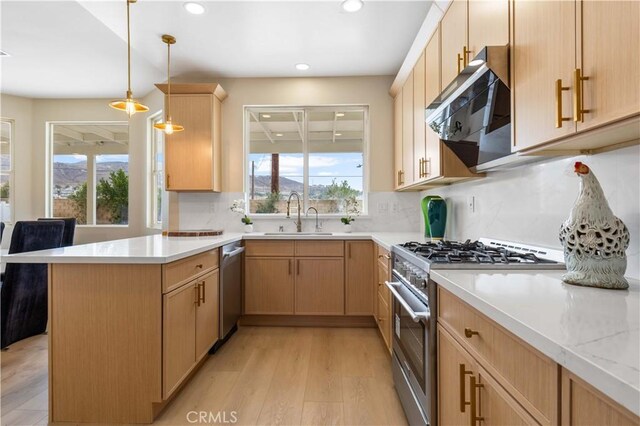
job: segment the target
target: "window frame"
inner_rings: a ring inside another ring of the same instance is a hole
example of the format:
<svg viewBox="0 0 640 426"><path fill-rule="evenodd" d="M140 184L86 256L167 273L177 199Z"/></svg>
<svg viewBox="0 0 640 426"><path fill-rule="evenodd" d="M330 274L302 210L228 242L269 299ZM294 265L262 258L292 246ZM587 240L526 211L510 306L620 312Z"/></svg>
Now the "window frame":
<svg viewBox="0 0 640 426"><path fill-rule="evenodd" d="M164 169L160 171L156 169L157 139L157 135L161 132L153 127L156 122L162 122L164 118L163 110L160 110L148 117L147 122L148 147L147 178L147 228L159 230L163 229L163 217L165 216L164 212L159 222L157 220L158 206L161 210L167 195L163 184L159 189L162 191L160 206L157 205L156 190L158 188L157 181L157 173L161 173L164 180ZM163 155L166 154L164 149L165 139L163 136L161 142L163 146Z"/></svg>
<svg viewBox="0 0 640 426"><path fill-rule="evenodd" d="M9 148L9 167L8 171L2 169L0 172L9 176L9 208L10 220L3 220L6 225L10 225L14 224L15 220L15 162L14 158L15 154L15 120L7 117L0 117L0 122L9 124L10 128L9 137L10 137Z"/></svg>
<svg viewBox="0 0 640 426"><path fill-rule="evenodd" d="M310 112L327 111L363 111L363 147L362 151L363 157L363 176L362 202L363 210L358 217L365 218L369 216L368 204L370 167L370 135L369 104L329 104L325 105L245 105L243 113L243 160L243 186L245 206L249 206L249 191L250 179L249 172L250 166L249 157L251 153L250 146L250 126L249 113L253 112L258 114L273 112L277 110L282 112L303 111L303 119L302 123L304 138L302 142L303 166L303 213L310 207L309 199L309 135L308 116ZM252 217L264 219L281 219L286 217L286 213L246 213ZM318 217L331 218L343 217L345 213L321 213Z"/></svg>
<svg viewBox="0 0 640 426"><path fill-rule="evenodd" d="M129 121L90 120L81 120L79 121L47 121L45 135L45 155L46 159L45 170L45 212L48 217L53 217L53 162L54 158L53 139L54 134L53 129L55 125L127 125L131 131ZM131 221L129 219L127 224L99 224L95 223L89 224L77 224L76 227L89 228L97 228L101 229L114 228L122 229L130 227ZM128 156L130 161L131 151L131 147L129 143L128 148ZM129 188L129 201L131 201L131 185ZM129 132L129 142L131 138L131 134ZM95 210L91 215L95 216ZM129 212L131 207L129 203Z"/></svg>

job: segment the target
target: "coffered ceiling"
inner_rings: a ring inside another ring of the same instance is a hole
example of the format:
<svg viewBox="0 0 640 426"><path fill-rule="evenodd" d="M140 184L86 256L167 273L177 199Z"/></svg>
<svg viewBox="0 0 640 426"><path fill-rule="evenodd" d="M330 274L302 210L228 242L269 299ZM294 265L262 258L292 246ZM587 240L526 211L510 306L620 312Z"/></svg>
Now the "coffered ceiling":
<svg viewBox="0 0 640 426"><path fill-rule="evenodd" d="M363 9L355 14L342 11L339 0L305 1L202 1L206 13L193 16L184 10L182 1L140 0L131 6L133 59L132 70L134 96L142 97L153 89L153 83L166 81L166 47L159 37L167 32L177 37L177 44L172 47L172 75L183 80L198 77L270 77L392 75L397 72L431 5L431 0L383 1L366 0ZM0 89L5 93L38 98L122 98L126 89L126 0L4 1L0 3L1 27L0 49L11 56L0 58ZM303 62L311 65L308 71L297 71L294 64Z"/></svg>

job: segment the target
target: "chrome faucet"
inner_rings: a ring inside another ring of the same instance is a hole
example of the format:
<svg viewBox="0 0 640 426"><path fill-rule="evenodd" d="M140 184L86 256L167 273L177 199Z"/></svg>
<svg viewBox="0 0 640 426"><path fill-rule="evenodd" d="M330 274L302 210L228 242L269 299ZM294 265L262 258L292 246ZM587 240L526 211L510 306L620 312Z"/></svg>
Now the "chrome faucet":
<svg viewBox="0 0 640 426"><path fill-rule="evenodd" d="M302 232L301 209L301 204L300 195L295 191L291 191L287 203L287 218L290 218L290 208L291 198L295 195L297 199L297 221L295 221L296 225L296 232Z"/></svg>
<svg viewBox="0 0 640 426"><path fill-rule="evenodd" d="M316 211L315 212L316 217L315 228L315 232L319 232L322 230L322 226L319 222L318 217L318 211L315 207L311 206L313 207L309 207L306 212L306 216L308 216L310 210Z"/></svg>

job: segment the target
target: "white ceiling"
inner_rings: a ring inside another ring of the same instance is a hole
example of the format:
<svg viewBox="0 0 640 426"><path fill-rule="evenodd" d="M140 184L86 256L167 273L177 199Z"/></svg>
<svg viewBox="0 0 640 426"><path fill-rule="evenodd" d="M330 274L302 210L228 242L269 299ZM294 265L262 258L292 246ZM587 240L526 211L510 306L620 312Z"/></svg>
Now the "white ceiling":
<svg viewBox="0 0 640 426"><path fill-rule="evenodd" d="M133 60L132 71L134 96L140 97L153 90L153 84L166 80L166 46L160 39L161 34L170 33L178 39L172 50L172 75L184 80L190 77L267 77L393 75L397 72L431 5L429 0L397 1L380 1L366 0L363 9L356 13L345 13L340 6L340 0L307 1L201 1L207 12L199 16L188 14L183 7L183 1L140 0L131 6ZM11 1L1 0L0 4L1 28L0 49L12 56L0 58L0 89L5 93L38 98L122 98L126 89L126 15L125 0L97 1ZM306 72L295 70L294 64L307 62L312 68Z"/></svg>

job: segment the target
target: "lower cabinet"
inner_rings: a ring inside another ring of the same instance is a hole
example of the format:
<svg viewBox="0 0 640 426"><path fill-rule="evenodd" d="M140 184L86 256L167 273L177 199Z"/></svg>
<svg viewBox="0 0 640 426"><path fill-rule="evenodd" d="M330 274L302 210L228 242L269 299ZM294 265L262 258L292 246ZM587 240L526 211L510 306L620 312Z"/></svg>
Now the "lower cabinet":
<svg viewBox="0 0 640 426"><path fill-rule="evenodd" d="M439 425L446 425L482 424L489 425L523 425L538 424L535 420L478 364L471 357L455 340L446 330L438 326L438 369Z"/></svg>
<svg viewBox="0 0 640 426"><path fill-rule="evenodd" d="M370 241L346 241L345 246L345 315L372 315L374 311L375 295L375 290L372 285L375 281L374 258L374 244Z"/></svg>
<svg viewBox="0 0 640 426"><path fill-rule="evenodd" d="M296 258L295 307L294 313L298 315L344 315L344 294L345 290L344 277L344 258Z"/></svg>
<svg viewBox="0 0 640 426"><path fill-rule="evenodd" d="M163 296L163 399L168 398L190 372L197 363L208 351L218 338L218 299L219 273L218 269L194 280L168 293Z"/></svg>
<svg viewBox="0 0 640 426"><path fill-rule="evenodd" d="M389 251L378 245L377 247L376 276L375 282L376 306L375 316L382 337L388 350L391 351L392 341L392 298L389 290L384 283L390 280L390 255Z"/></svg>
<svg viewBox="0 0 640 426"><path fill-rule="evenodd" d="M290 257L252 257L246 256L245 262L244 314L294 314L294 259Z"/></svg>

